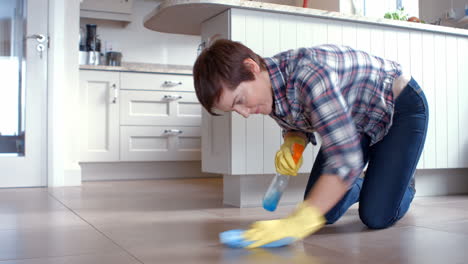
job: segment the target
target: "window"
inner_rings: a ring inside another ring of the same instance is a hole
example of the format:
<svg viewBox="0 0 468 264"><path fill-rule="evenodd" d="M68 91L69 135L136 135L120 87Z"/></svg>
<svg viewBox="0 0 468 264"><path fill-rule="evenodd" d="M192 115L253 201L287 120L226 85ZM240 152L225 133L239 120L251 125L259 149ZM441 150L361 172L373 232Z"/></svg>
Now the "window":
<svg viewBox="0 0 468 264"><path fill-rule="evenodd" d="M379 1L371 0L352 0L355 6L362 6L362 14L365 16L382 18L386 12L393 12L399 9L404 8L403 14L408 14L409 17L414 16L419 17L419 0L383 0Z"/></svg>

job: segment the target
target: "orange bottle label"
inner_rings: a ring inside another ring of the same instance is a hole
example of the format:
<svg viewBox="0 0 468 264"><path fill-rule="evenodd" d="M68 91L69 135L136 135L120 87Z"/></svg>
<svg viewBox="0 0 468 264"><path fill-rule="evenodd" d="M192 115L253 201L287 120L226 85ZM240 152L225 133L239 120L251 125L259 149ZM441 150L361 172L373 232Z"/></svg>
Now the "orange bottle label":
<svg viewBox="0 0 468 264"><path fill-rule="evenodd" d="M296 143L295 142L292 146L293 158L294 162L297 164L300 159L305 148L303 145Z"/></svg>

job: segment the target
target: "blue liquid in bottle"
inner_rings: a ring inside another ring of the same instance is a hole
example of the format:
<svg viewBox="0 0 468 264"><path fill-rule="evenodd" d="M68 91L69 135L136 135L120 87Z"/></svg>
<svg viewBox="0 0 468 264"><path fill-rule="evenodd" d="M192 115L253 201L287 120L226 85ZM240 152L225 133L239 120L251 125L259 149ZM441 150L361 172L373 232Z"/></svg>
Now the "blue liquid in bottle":
<svg viewBox="0 0 468 264"><path fill-rule="evenodd" d="M266 210L271 211L275 211L277 207L282 195L288 184L290 176L286 175L279 174L277 173L271 183L263 199L263 208Z"/></svg>

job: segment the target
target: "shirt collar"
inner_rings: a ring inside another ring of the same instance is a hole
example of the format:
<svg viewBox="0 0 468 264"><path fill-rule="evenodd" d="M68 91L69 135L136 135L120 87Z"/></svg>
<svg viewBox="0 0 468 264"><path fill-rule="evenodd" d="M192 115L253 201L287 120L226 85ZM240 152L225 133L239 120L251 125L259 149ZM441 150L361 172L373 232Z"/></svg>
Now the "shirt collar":
<svg viewBox="0 0 468 264"><path fill-rule="evenodd" d="M273 95L273 99L274 103L273 106L274 108L270 116L273 115L279 117L283 117L287 115L288 108L288 104L285 103L286 97L286 89L285 72L281 71L279 58L264 58L269 75L271 83Z"/></svg>

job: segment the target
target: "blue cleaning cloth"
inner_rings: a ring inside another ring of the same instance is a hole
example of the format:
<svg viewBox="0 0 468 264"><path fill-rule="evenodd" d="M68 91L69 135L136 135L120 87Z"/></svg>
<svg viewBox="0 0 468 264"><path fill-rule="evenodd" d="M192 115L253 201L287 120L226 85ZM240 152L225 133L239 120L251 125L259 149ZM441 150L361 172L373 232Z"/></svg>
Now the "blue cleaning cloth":
<svg viewBox="0 0 468 264"><path fill-rule="evenodd" d="M236 230L231 230L223 232L219 234L220 242L232 248L244 248L250 245L256 241L252 241L244 240L243 235L244 231L246 230L234 229ZM265 248L269 248L280 247L288 245L294 242L295 240L294 238L290 237L282 239L281 239L262 246L260 247Z"/></svg>

